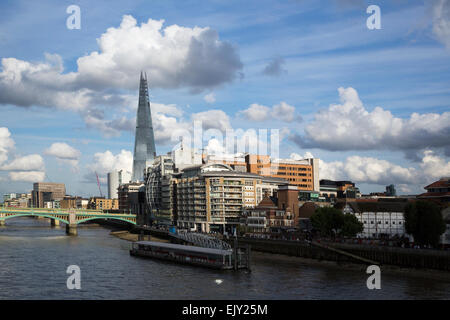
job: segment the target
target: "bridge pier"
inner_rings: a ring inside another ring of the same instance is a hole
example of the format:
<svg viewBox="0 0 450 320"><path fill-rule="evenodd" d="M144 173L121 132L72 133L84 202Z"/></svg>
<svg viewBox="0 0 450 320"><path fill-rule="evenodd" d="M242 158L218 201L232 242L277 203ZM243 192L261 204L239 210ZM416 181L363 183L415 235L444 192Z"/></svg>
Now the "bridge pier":
<svg viewBox="0 0 450 320"><path fill-rule="evenodd" d="M66 224L66 234L70 236L77 236L77 225L75 224Z"/></svg>
<svg viewBox="0 0 450 320"><path fill-rule="evenodd" d="M56 219L51 219L51 225L52 227L57 226L61 225L60 224L60 221Z"/></svg>

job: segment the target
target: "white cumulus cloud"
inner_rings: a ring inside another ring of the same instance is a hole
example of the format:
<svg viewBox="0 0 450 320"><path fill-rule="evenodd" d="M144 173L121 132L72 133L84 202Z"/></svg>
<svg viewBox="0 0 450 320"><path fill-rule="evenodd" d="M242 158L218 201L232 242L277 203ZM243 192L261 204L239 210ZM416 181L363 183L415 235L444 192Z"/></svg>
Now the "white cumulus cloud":
<svg viewBox="0 0 450 320"><path fill-rule="evenodd" d="M11 137L11 134L8 128L4 127L0 127L0 165L8 159L8 154L14 147L14 141Z"/></svg>
<svg viewBox="0 0 450 320"><path fill-rule="evenodd" d="M66 163L70 165L74 171L78 170L79 159L82 153L78 150L65 143L53 143L50 147L44 150L44 154L47 155L56 157L57 160L63 163Z"/></svg>
<svg viewBox="0 0 450 320"><path fill-rule="evenodd" d="M86 166L89 172L85 176L85 180L91 182L96 181L95 173L97 173L101 182L106 184L106 177L107 173L116 170L124 170L132 172L133 159L133 155L130 151L126 150L121 150L121 152L115 155L110 151L108 150L104 152L99 152L94 154L94 161Z"/></svg>
<svg viewBox="0 0 450 320"><path fill-rule="evenodd" d="M43 159L40 155L36 154L30 154L32 155L28 155L21 157L19 157L11 161L11 162L0 167L0 170L7 171L33 171L44 170L44 163Z"/></svg>
<svg viewBox="0 0 450 320"><path fill-rule="evenodd" d="M434 0L432 8L432 31L439 41L443 43L450 50L450 0Z"/></svg>
<svg viewBox="0 0 450 320"><path fill-rule="evenodd" d="M296 135L290 135L292 140L302 147L315 147L333 151L342 150L371 150L378 149L401 150L420 150L426 148L446 147L450 146L450 112L445 112L441 114L432 113L424 114L413 113L408 119L394 117L391 112L380 107L376 107L373 111L366 110L355 89L350 87L346 88L338 88L341 104L332 104L329 108L316 113L313 121L306 126L304 136Z"/></svg>
<svg viewBox="0 0 450 320"><path fill-rule="evenodd" d="M11 172L9 173L9 177L11 181L24 182L33 182L31 183L38 182L43 182L45 179L45 172L39 171L26 171L24 172Z"/></svg>
<svg viewBox="0 0 450 320"><path fill-rule="evenodd" d="M417 167L403 167L385 160L369 157L353 156L347 157L345 161L340 161L326 162L321 159L319 165L320 175L320 179L343 180L350 180L359 183L379 184L384 185L393 184L414 186L420 189L425 185L434 181L444 176L450 176L450 163L430 150L424 150L422 160Z"/></svg>
<svg viewBox="0 0 450 320"><path fill-rule="evenodd" d="M271 107L266 106L255 103L250 105L247 109L239 111L238 114L244 116L247 120L251 121L260 122L275 119L286 122L301 121L300 115L296 114L296 110L294 106L290 105L283 101Z"/></svg>
<svg viewBox="0 0 450 320"><path fill-rule="evenodd" d="M208 103L214 103L216 101L215 94L212 92L204 96L204 100Z"/></svg>
<svg viewBox="0 0 450 320"><path fill-rule="evenodd" d="M210 110L202 112L192 114L191 117L192 121L201 121L203 130L213 129L217 129L221 131L225 131L231 128L230 120L227 114L223 110L213 109L215 110Z"/></svg>

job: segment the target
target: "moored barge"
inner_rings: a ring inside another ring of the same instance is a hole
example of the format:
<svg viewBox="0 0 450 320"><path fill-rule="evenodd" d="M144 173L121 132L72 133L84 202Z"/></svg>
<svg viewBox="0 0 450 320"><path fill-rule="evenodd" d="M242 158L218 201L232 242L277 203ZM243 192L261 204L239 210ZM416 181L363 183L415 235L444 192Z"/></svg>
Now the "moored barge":
<svg viewBox="0 0 450 320"><path fill-rule="evenodd" d="M175 244L150 241L138 241L133 243L130 252L131 255L145 257L154 258L188 264L212 268L219 269L233 269L233 250L227 250Z"/></svg>

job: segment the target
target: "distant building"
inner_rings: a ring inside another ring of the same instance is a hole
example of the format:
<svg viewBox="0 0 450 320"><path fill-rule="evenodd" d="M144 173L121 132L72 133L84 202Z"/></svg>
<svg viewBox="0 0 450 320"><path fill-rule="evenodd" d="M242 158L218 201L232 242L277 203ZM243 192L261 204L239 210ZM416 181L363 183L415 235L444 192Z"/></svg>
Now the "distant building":
<svg viewBox="0 0 450 320"><path fill-rule="evenodd" d="M7 193L9 194L4 194L3 197L3 202L7 202L9 200L16 199L17 197L16 193Z"/></svg>
<svg viewBox="0 0 450 320"><path fill-rule="evenodd" d="M88 207L89 209L100 210L115 210L119 209L119 206L118 199L106 199L103 197L91 197L89 200Z"/></svg>
<svg viewBox="0 0 450 320"><path fill-rule="evenodd" d="M437 204L441 209L441 213L446 224L446 230L442 236L441 234L441 243L446 247L450 247L450 177L444 177L439 180L432 183L423 188L428 191L417 196L417 200L425 200L433 202Z"/></svg>
<svg viewBox="0 0 450 320"><path fill-rule="evenodd" d="M128 213L130 213L132 208L129 197L131 193L143 191L142 187L145 187L144 183L140 182L129 182L131 183L126 183L119 186L118 191L118 209L123 212Z"/></svg>
<svg viewBox="0 0 450 320"><path fill-rule="evenodd" d="M263 176L276 178L286 180L289 184L297 186L298 190L313 191L319 192L320 188L319 181L319 159L312 158L299 160L287 159L273 159L268 155L263 155L245 154L240 157L234 158L220 158L212 156L203 157L206 163L223 163L228 165L236 171L257 174Z"/></svg>
<svg viewBox="0 0 450 320"><path fill-rule="evenodd" d="M62 200L66 194L65 184L61 183L57 183L39 182L33 184L33 189L31 193L32 199L32 206L36 208L44 208L44 202L47 202L55 200Z"/></svg>
<svg viewBox="0 0 450 320"><path fill-rule="evenodd" d="M256 207L247 209L241 214L241 224L245 226L249 232L258 233L273 232L277 232L288 229L298 228L299 217L298 216L298 187L288 184L279 186L275 196L269 196L268 193Z"/></svg>
<svg viewBox="0 0 450 320"><path fill-rule="evenodd" d="M10 193L4 195L4 200L3 205L8 207L12 207L27 208L31 206L31 193Z"/></svg>
<svg viewBox="0 0 450 320"><path fill-rule="evenodd" d="M77 208L77 197L65 196L67 197L63 197L65 198L59 201L60 205L61 208L66 209L72 209Z"/></svg>
<svg viewBox="0 0 450 320"><path fill-rule="evenodd" d="M397 193L394 185L392 184L387 186L386 187L386 193L385 191L386 196L391 196L396 197L397 195Z"/></svg>
<svg viewBox="0 0 450 320"><path fill-rule="evenodd" d="M386 200L382 199L360 199L362 200L342 201L338 202L335 207L342 210L346 214L353 214L357 217L359 221L363 223L364 229L362 233L358 234L358 237L379 239L377 238L387 238L407 236L405 230L405 223L404 214L405 208L408 203L407 199Z"/></svg>
<svg viewBox="0 0 450 320"><path fill-rule="evenodd" d="M361 196L360 190L356 187L354 182L348 181L337 181L322 179L320 182L320 196L324 197L326 201L335 201L336 199L349 198L355 199Z"/></svg>
<svg viewBox="0 0 450 320"><path fill-rule="evenodd" d="M119 186L125 183L129 183L131 180L131 172L124 170L115 170L111 172L110 171L107 175L108 191L108 198L111 199L118 199L118 190Z"/></svg>
<svg viewBox="0 0 450 320"><path fill-rule="evenodd" d="M418 199L429 200L433 201L439 204L446 204L450 203L450 177L444 177L439 180L434 182L431 184L424 187L427 191L426 193L423 193L417 196Z"/></svg>
<svg viewBox="0 0 450 320"><path fill-rule="evenodd" d="M44 208L53 209L57 209L61 208L60 204L60 200L53 200L51 201L45 201L44 204Z"/></svg>
<svg viewBox="0 0 450 320"><path fill-rule="evenodd" d="M139 98L136 121L135 142L133 161L132 182L144 182L144 172L156 156L156 152L150 105L148 90L147 77L146 73L142 72L141 71L139 93Z"/></svg>

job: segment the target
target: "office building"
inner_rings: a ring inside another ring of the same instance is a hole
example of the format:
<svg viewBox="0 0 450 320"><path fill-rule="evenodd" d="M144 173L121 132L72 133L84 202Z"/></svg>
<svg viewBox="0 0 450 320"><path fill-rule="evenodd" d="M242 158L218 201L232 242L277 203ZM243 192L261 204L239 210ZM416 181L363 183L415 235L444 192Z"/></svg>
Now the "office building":
<svg viewBox="0 0 450 320"><path fill-rule="evenodd" d="M32 199L32 206L36 208L44 208L44 202L47 202L55 200L61 200L65 197L66 193L65 185L61 183L38 182L33 184L33 189L31 193Z"/></svg>
<svg viewBox="0 0 450 320"><path fill-rule="evenodd" d="M359 188L355 187L355 183L348 181L337 181L321 179L320 182L320 196L325 198L325 201L329 202L333 202L338 199L345 198L351 198L353 199L361 197L361 192L360 194Z"/></svg>
<svg viewBox="0 0 450 320"><path fill-rule="evenodd" d="M135 142L133 162L132 181L135 182L144 182L144 172L156 156L156 152L150 105L148 90L147 77L146 73L141 72L139 94L139 100L136 121Z"/></svg>

